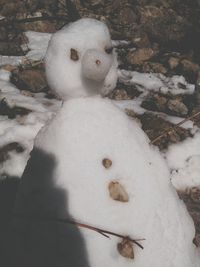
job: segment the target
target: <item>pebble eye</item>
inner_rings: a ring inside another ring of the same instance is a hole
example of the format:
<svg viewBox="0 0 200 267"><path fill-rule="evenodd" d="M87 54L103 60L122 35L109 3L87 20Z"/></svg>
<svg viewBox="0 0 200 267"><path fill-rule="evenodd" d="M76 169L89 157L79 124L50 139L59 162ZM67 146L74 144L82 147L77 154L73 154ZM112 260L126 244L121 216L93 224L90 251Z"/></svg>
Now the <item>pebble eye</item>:
<svg viewBox="0 0 200 267"><path fill-rule="evenodd" d="M105 47L105 51L107 54L111 54L113 50L113 47L107 47L106 49Z"/></svg>
<svg viewBox="0 0 200 267"><path fill-rule="evenodd" d="M78 51L72 48L70 50L70 59L74 61L78 61L79 59Z"/></svg>

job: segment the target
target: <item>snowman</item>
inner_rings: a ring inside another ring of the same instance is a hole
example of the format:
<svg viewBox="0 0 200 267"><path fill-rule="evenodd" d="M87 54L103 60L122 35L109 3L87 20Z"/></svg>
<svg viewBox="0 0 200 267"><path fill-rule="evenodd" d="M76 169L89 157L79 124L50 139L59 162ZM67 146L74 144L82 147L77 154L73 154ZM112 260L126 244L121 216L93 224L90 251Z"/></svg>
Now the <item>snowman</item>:
<svg viewBox="0 0 200 267"><path fill-rule="evenodd" d="M22 177L21 183L16 202L15 211L16 216L12 226L15 239L15 249L17 257L23 260L25 266L116 267L126 267L130 266L141 267L153 266L158 267L197 267L200 263L199 253L192 242L195 232L193 223L184 205L177 195L170 182L168 169L163 159L157 150L149 145L149 140L137 123L130 119L111 101L100 96L108 93L116 85L116 57L113 51L108 30L104 23L91 19L85 18L71 24L54 34L49 44L45 60L47 77L49 84L58 95L65 100L62 107L55 117L41 130L36 138L34 147Z"/></svg>

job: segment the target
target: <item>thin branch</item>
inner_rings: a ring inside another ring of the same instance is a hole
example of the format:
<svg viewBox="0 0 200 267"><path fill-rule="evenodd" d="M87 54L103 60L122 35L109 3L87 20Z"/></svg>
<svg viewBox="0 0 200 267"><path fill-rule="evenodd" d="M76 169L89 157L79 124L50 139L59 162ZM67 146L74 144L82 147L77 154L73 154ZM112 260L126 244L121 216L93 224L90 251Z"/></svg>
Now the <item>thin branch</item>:
<svg viewBox="0 0 200 267"><path fill-rule="evenodd" d="M21 19L12 18L10 19L5 18L1 20L0 21L0 25L5 25L14 24L23 23L39 21L43 21L48 20L46 21L59 20L67 20L68 22L68 17L66 16L37 16L35 17L29 17Z"/></svg>
<svg viewBox="0 0 200 267"><path fill-rule="evenodd" d="M16 214L15 212L14 217L21 218L29 220L44 221L49 221L63 223L69 224L84 228L94 231L106 237L106 238L110 238L109 235L110 235L122 238L122 239L126 239L134 243L142 249L143 249L143 246L137 241L142 241L146 239L133 239L128 236L127 236L110 231L92 226L87 224L82 223L72 220L65 219L61 218L47 217L35 217L30 215Z"/></svg>
<svg viewBox="0 0 200 267"><path fill-rule="evenodd" d="M186 118L177 124L176 124L172 127L166 129L158 136L150 142L150 144L154 144L155 143L163 137L164 135L169 134L169 133L174 131L180 126L186 122L190 120L195 118L196 117L200 115L200 111L198 111L198 112Z"/></svg>

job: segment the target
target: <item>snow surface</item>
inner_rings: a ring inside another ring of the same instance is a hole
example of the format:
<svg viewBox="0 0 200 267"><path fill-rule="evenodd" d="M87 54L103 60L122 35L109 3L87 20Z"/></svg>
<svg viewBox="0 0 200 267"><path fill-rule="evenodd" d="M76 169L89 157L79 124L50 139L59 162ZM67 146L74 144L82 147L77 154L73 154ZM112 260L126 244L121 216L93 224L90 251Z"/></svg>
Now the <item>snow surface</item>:
<svg viewBox="0 0 200 267"><path fill-rule="evenodd" d="M133 84L137 86L138 90L142 91L146 91L148 90L156 92L176 94L190 94L194 93L195 87L193 84L188 84L183 76L180 76L176 75L171 77L167 77L162 74L158 73L141 73L134 71L119 70L119 78L120 80L129 84Z"/></svg>
<svg viewBox="0 0 200 267"><path fill-rule="evenodd" d="M177 144L171 145L166 154L167 163L172 170L171 179L174 186L177 190L186 190L187 188L196 187L200 187L200 134L198 131L194 136L193 138L189 138L184 141L184 142Z"/></svg>
<svg viewBox="0 0 200 267"><path fill-rule="evenodd" d="M24 147L25 151L22 153L10 152L10 158L0 164L0 175L5 173L8 175L21 177L29 157L29 154L33 147L34 138L42 126L52 117L55 112L59 108L61 104L59 101L46 99L44 98L44 94L33 94L33 96L23 95L23 93L12 84L9 82L10 72L4 70L0 70L0 100L4 99L9 105L11 107L17 106L26 108L33 111L27 115L23 116L18 116L14 119L10 119L6 116L0 116L0 147L13 142L18 142Z"/></svg>
<svg viewBox="0 0 200 267"><path fill-rule="evenodd" d="M85 241L91 267L110 266L129 266L142 267L151 266L158 267L162 266L169 267L188 267L199 266L199 256L192 242L194 235L194 226L192 220L188 214L184 205L171 185L169 171L164 160L158 152L149 146L149 141L147 137L136 123L128 118L123 112L110 101L95 97L68 100L49 124L42 128L36 139L34 149L42 152L55 158L55 166L52 172L55 188L65 190L69 212L75 220L136 238L145 238L143 250L134 245L135 257L134 261L123 257L117 251L117 243L121 240L112 237L110 240L92 231L85 229L80 229ZM42 180L37 183L31 173L35 173L34 158L30 157L25 173L22 179L22 191L18 199L22 198L26 204L26 198L30 200L30 195L34 196L31 201L35 202L34 194L40 187ZM129 196L129 201L125 203L113 200L109 195L108 184L112 181L117 181L123 185ZM102 164L102 158L110 158L113 163L110 169L105 169ZM47 170L45 166L41 171L44 177ZM17 211L24 212L23 208L19 206ZM32 204L27 207L29 213Z"/></svg>
<svg viewBox="0 0 200 267"><path fill-rule="evenodd" d="M74 23L69 24L54 34L50 40L45 59L47 81L52 89L64 100L73 97L87 96L99 94L107 94L116 86L117 78L117 62L115 53L106 54L105 50L112 48L112 45L109 32L107 26L102 22L92 19L81 19ZM76 59L72 59L71 49L76 51Z"/></svg>
<svg viewBox="0 0 200 267"><path fill-rule="evenodd" d="M28 40L27 44L21 45L22 49L26 55L24 56L6 56L0 55L0 66L7 65L13 65L13 66L22 64L24 60L41 60L43 59L46 52L49 41L52 35L53 34L36 32L30 31L28 31L24 33L28 39ZM27 49L30 50L28 53L26 53Z"/></svg>

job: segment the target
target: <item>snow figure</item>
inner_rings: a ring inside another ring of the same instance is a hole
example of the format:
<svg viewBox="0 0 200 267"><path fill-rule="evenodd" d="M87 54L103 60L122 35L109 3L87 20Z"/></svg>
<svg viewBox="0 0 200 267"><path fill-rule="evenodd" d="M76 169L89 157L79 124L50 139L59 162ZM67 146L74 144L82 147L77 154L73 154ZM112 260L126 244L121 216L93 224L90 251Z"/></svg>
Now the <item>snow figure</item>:
<svg viewBox="0 0 200 267"><path fill-rule="evenodd" d="M114 267L145 267L149 266L158 267L197 267L200 263L200 258L197 250L192 242L195 232L193 223L184 205L177 195L170 182L168 169L164 160L156 149L149 146L149 140L137 123L127 117L111 100L103 99L99 96L72 98L65 102L60 110L48 125L42 128L36 139L34 148L23 175L15 209L16 218L13 224L19 230L15 232L17 242L17 248L23 245L23 249L17 249L18 253L27 256L27 266ZM107 59L104 52L96 52L97 46L103 51L103 47L110 47L108 31L104 24L94 20L82 19L54 35L47 53L47 75L52 72L48 70L51 60L54 65L55 72L50 79L50 84L62 97L88 96L87 85L92 85L92 79L96 77L93 83L95 90L100 81L107 74L112 63L111 55L107 55ZM110 240L100 233L83 227L78 227L71 222L74 221L116 233L125 237L110 236ZM105 64L105 69L99 70L93 61L98 53ZM72 52L71 57L80 57L83 65L70 61L70 51L71 47L77 52ZM143 250L129 239L146 239L138 241L144 248ZM65 218L69 223L64 223ZM67 58L65 63L63 57Z"/></svg>
<svg viewBox="0 0 200 267"><path fill-rule="evenodd" d="M105 24L96 20L86 18L88 19L82 19L74 23L72 23L64 27L59 31L54 34L50 41L45 60L47 81L56 94L63 99L74 97L90 96L98 93L104 95L108 94L116 86L117 76L117 61L116 56L113 50L109 32Z"/></svg>

